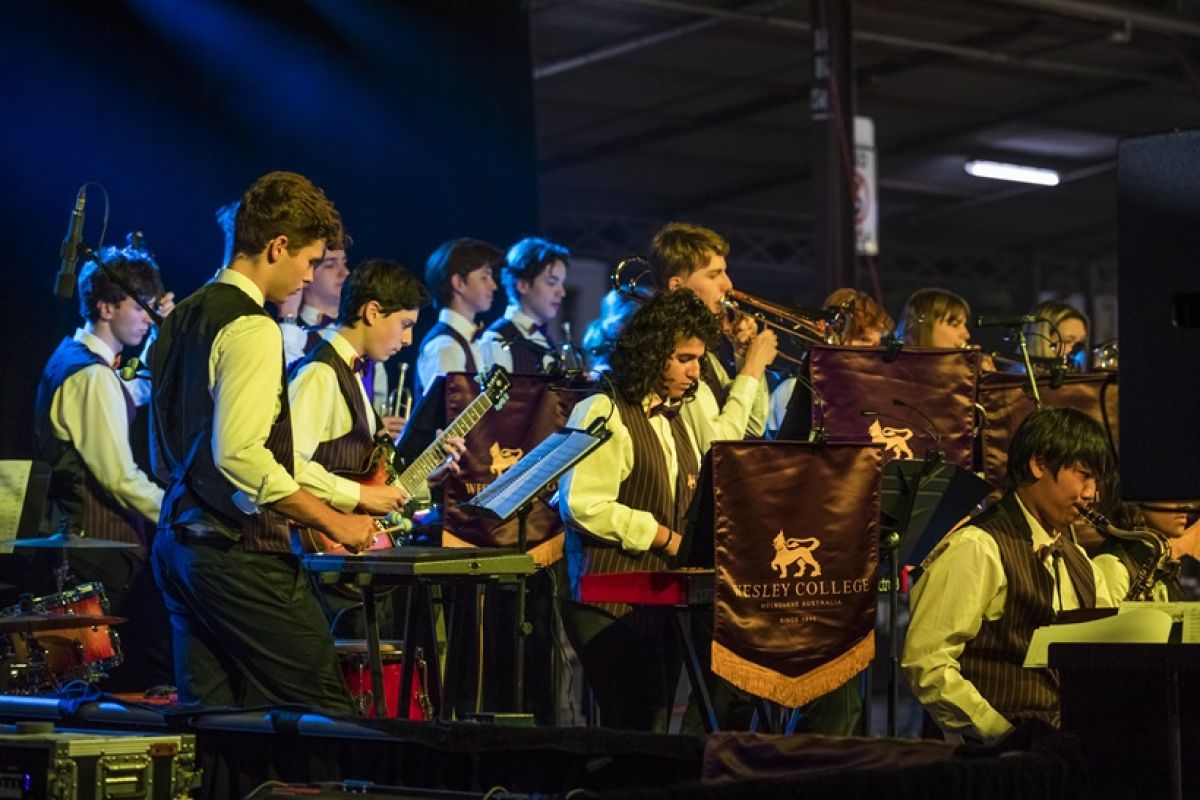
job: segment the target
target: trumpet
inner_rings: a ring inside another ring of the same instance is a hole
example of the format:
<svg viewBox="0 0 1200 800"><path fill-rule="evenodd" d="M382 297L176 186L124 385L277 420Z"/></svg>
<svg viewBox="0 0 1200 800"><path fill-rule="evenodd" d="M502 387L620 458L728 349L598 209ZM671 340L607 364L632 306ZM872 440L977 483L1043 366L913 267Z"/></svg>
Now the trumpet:
<svg viewBox="0 0 1200 800"><path fill-rule="evenodd" d="M401 362L399 366L397 388L388 393L386 400L378 404L377 410L380 416L398 416L407 420L410 416L414 400L413 391L406 386L409 363Z"/></svg>

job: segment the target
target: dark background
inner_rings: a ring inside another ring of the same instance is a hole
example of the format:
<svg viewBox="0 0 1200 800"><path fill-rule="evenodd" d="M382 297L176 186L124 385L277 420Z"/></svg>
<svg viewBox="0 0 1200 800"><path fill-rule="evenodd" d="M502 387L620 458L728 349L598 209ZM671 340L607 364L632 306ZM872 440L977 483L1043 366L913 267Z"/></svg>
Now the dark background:
<svg viewBox="0 0 1200 800"><path fill-rule="evenodd" d="M0 212L6 245L0 301L6 378L0 397L0 457L30 457L33 396L44 362L58 342L79 326L78 301L53 297L59 250L77 189L88 180L104 184L112 204L104 244L120 244L129 230L141 230L158 258L165 285L181 298L203 284L221 264L223 241L213 213L266 171L285 169L306 174L334 200L354 241L350 262L373 256L395 258L422 275L426 256L447 238L470 235L505 245L537 230L537 198L527 9L521 0L408 0L398 3L356 1L163 3L156 0L7 3L0 31L0 96L5 117L0 150ZM100 239L104 205L101 192L89 188L84 242L95 247ZM436 315L425 311L417 341Z"/></svg>

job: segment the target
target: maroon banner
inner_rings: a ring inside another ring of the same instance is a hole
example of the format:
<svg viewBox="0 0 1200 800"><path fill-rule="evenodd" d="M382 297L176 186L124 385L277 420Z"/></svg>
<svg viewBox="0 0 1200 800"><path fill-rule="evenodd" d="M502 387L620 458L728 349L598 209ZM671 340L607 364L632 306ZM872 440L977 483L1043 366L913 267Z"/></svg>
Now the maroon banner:
<svg viewBox="0 0 1200 800"><path fill-rule="evenodd" d="M993 373L982 376L979 386L979 403L985 416L981 432L982 468L985 477L997 490L1002 486L1007 464L1008 448L1014 433L1021 423L1035 408L1027 376L1013 373ZM1038 391L1044 406L1075 408L1084 412L1110 431L1114 445L1119 444L1118 429L1118 393L1117 374L1112 371L1066 376L1060 389L1051 389L1045 379L1038 379Z"/></svg>
<svg viewBox="0 0 1200 800"><path fill-rule="evenodd" d="M575 392L551 390L558 380L550 376L513 375L508 399L501 409L494 408L482 417L465 439L467 450L460 462L461 474L449 477L444 485L443 543L447 546L513 547L517 545L518 532L515 518L506 523L466 514L458 509L458 505L473 497L550 434L564 426L579 395ZM558 511L546 502L556 489L552 485L536 500L527 525L527 549L539 563L550 563L561 556L563 527ZM452 420L478 395L479 389L474 374L450 373L445 378L445 419Z"/></svg>
<svg viewBox="0 0 1200 800"><path fill-rule="evenodd" d="M862 348L815 346L810 349L810 378L823 402L812 402L813 426L823 425L829 442L873 442L884 446L884 463L896 458L919 459L935 444L931 434L940 432L942 449L948 461L966 469L971 469L975 430L974 407L981 355L977 350L901 350L891 362L885 360L885 348ZM934 422L932 427L914 409L921 411ZM881 416L863 416L863 411L878 412ZM912 408L896 406L896 399Z"/></svg>
<svg viewBox="0 0 1200 800"><path fill-rule="evenodd" d="M788 707L797 707L838 687L869 665L873 659L882 447L869 444L825 444L750 441L716 443L712 448L715 558L715 620L712 653L713 670L739 688Z"/></svg>

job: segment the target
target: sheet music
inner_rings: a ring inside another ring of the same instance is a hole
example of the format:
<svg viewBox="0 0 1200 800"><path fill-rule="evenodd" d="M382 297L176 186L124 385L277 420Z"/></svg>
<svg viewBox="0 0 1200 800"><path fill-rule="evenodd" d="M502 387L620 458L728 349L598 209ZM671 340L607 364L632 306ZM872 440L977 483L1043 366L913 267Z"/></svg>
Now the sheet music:
<svg viewBox="0 0 1200 800"><path fill-rule="evenodd" d="M1118 613L1123 614L1137 610L1148 609L1158 610L1168 614L1174 622L1182 622L1181 643L1200 643L1200 602L1175 601L1171 602L1141 601L1125 601L1120 604Z"/></svg>
<svg viewBox="0 0 1200 800"><path fill-rule="evenodd" d="M565 429L550 435L495 481L471 499L470 504L495 510L501 518L505 518L515 511L517 507L543 486L598 444L600 440L584 431Z"/></svg>
<svg viewBox="0 0 1200 800"><path fill-rule="evenodd" d="M16 538L33 461L23 460L0 460L0 553L12 553L11 542Z"/></svg>
<svg viewBox="0 0 1200 800"><path fill-rule="evenodd" d="M1146 643L1159 644L1168 642L1172 621L1170 616L1161 610L1152 608L1133 608L1124 613L1086 622L1045 626L1035 629L1024 662L1026 668L1048 667L1048 646L1053 643Z"/></svg>

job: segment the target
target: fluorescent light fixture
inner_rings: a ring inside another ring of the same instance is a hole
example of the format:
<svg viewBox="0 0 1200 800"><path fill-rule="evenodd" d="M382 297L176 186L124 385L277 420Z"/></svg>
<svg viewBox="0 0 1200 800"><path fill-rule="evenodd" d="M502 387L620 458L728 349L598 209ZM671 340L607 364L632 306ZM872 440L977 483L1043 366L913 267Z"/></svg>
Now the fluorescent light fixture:
<svg viewBox="0 0 1200 800"><path fill-rule="evenodd" d="M965 163L964 168L966 172L976 177L1049 186L1059 185L1060 179L1058 172L1053 170L984 160L970 160Z"/></svg>

